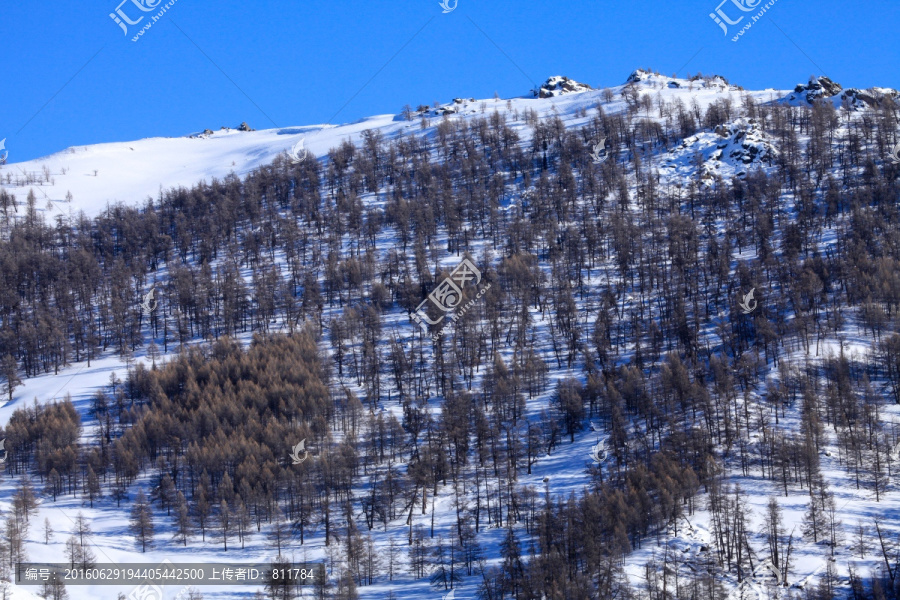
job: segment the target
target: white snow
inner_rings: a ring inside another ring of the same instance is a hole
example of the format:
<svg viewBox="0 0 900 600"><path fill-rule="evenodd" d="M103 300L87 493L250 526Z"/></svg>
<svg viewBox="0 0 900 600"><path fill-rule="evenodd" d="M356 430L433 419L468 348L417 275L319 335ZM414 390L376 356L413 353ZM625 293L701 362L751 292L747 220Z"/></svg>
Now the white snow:
<svg viewBox="0 0 900 600"><path fill-rule="evenodd" d="M583 91L542 99L522 97L505 100L488 99L444 104L441 109L429 111L430 126L423 130L418 117L406 122L398 115L379 115L342 125L315 125L253 131L219 130L209 134L197 133L175 138L149 138L140 140L71 147L51 155L23 162L11 162L0 167L0 187L16 195L18 203L23 203L29 190L34 190L38 208L44 209L50 199L55 210L67 215L83 211L87 216L95 216L117 202L132 206L144 205L148 198L157 200L161 189L189 187L201 181L220 180L230 174L245 175L259 166L267 164L302 140L306 149L320 158L345 140L358 141L363 130L378 129L388 138L401 134L432 135L439 120L435 113L447 112L450 119L472 119L494 111L504 113L534 109L542 118L557 113L569 127L589 120L574 113L601 103L607 112L618 112L626 108L621 96L624 85L610 87L614 98L612 102L603 101L603 90ZM791 91L744 92L718 78L708 82L669 78L638 70L630 77L643 93L658 94L667 102L680 97L688 107L693 99L702 108L726 96L738 105L743 94L748 94L761 102L784 96ZM530 139L529 128L522 121L516 126L524 140ZM66 201L67 192L72 194L72 203Z"/></svg>
<svg viewBox="0 0 900 600"><path fill-rule="evenodd" d="M524 112L533 108L540 117L558 115L569 128L589 121L585 113L600 104L607 113L627 110L622 95L628 85L667 102L680 99L688 110L694 101L702 110L721 98L729 98L737 107L746 95L760 102L776 102L790 97L792 90L745 91L718 79L691 81L636 71L628 84L611 87L612 101L602 89L538 99L529 97L452 102L428 113L424 129L419 116L408 122L395 115L381 115L339 126L319 125L247 132L231 130L177 138L158 138L75 147L39 159L0 166L1 185L21 202L32 188L42 209L49 198L58 212L98 215L110 204L143 205L148 197L155 200L161 190L224 177L233 172L240 176L268 163L303 139L305 148L320 157L345 140L357 142L365 129L379 129L388 139L400 135L433 136L440 119L472 119L494 112L519 114L513 126L527 144L531 129L524 121ZM178 562L260 560L273 556L261 533L249 538L246 551L225 553L217 542L193 540L187 550L171 541L171 520L155 508L158 547L142 555L126 531L128 512L106 497L91 510L81 497L61 496L55 504L46 498L32 521L27 550L31 560L64 560L64 542L79 510L91 519L98 562ZM652 155L652 164L669 183L697 177L691 165L699 152L708 171L728 178L752 168L766 169L774 149L765 135L746 120L736 120L720 133L703 130L670 152ZM86 441L93 434L87 410L92 392L108 385L111 373L125 379L125 363L107 355L90 364L73 364L58 373L31 378L15 391L13 402L0 406L0 422L6 423L15 409L34 401L46 403L69 394L84 419ZM573 444L564 443L535 464L531 475L521 474L519 484L561 495L581 491L590 483L591 448L602 440L602 433L584 430ZM900 513L900 492L895 487L877 506L865 491L858 491L835 457L834 432L828 432L832 456L823 456L823 471L835 495L847 530L877 514L896 524ZM799 521L809 496L793 487L787 497L772 481L731 473L730 482L741 486L753 511L757 530L770 495L779 498L789 528ZM700 509L663 541L689 560L711 541L703 494L695 500ZM809 584L824 569L827 548L803 542L796 547L790 583ZM439 598L443 593L433 591L425 580L414 581L404 574L396 585L384 581L358 590L364 598L384 598L391 588L399 598ZM628 557L628 574L636 584L642 576L642 565L662 549L650 540ZM296 560L328 561L320 532L313 533L305 546L292 549ZM436 531L445 533L453 524L452 492L443 489L436 507ZM70 599L116 598L112 587L68 587ZM203 587L205 598L248 598L253 588ZM371 533L382 550L390 534L402 542L406 528L394 523L387 534L376 527ZM557 379L581 374L578 369L557 369L550 359L550 391ZM479 539L487 549L499 544L503 531L499 529L484 532ZM533 417L548 403L550 392L529 401L528 412ZM44 546L40 530L46 516L56 532L55 540ZM4 476L0 505L7 512L13 479ZM474 598L476 578L466 578L456 596ZM750 584L762 598L769 598L762 570ZM15 600L35 599L37 588L11 588ZM874 553L864 560L853 560L862 573L876 564ZM397 325L416 331L403 314L391 314ZM532 317L546 335L546 317L535 310ZM896 407L886 407L885 417L900 420ZM168 586L165 598L174 598L182 587ZM846 565L849 541L837 550ZM756 150L750 164L742 159L750 146ZM660 121L655 107L641 116ZM869 342L861 338L855 348L864 350ZM415 522L428 526L429 518L420 515ZM595 284L602 281L599 270L592 275ZM754 536L756 550L762 552L758 536ZM26 181L30 175L41 183ZM796 411L787 418L798 420Z"/></svg>

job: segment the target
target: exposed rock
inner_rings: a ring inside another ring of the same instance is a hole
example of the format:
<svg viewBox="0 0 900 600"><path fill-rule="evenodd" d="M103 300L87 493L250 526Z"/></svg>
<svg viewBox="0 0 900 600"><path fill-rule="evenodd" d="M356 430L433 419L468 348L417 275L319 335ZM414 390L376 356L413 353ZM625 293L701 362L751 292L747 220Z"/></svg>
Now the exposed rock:
<svg viewBox="0 0 900 600"><path fill-rule="evenodd" d="M842 105L852 108L873 108L883 106L886 100L896 101L900 97L900 93L896 90L888 88L871 88L863 90L856 88L848 88L841 93L840 98Z"/></svg>
<svg viewBox="0 0 900 600"><path fill-rule="evenodd" d="M711 88L725 89L729 89L730 85L728 81L725 77L718 75L713 75L704 81L704 87Z"/></svg>
<svg viewBox="0 0 900 600"><path fill-rule="evenodd" d="M238 128L239 131L244 131L246 132L255 131L255 129L251 128L246 122L242 122Z"/></svg>
<svg viewBox="0 0 900 600"><path fill-rule="evenodd" d="M805 99L808 104L813 104L817 101L826 99L832 101L836 107L842 107L852 110L864 110L884 106L886 102L896 102L900 96L900 91L888 88L870 88L866 89L852 88L845 89L839 84L826 77L812 77L806 85L797 85L793 92L788 99L793 101Z"/></svg>
<svg viewBox="0 0 900 600"><path fill-rule="evenodd" d="M747 120L738 119L735 123L722 127L723 131L720 135L731 139L725 148L729 148L728 156L734 164L739 162L746 165L756 162L771 164L777 153L771 142L767 140L754 119Z"/></svg>
<svg viewBox="0 0 900 600"><path fill-rule="evenodd" d="M740 118L728 123L717 126L713 132L703 132L685 139L681 144L672 151L667 167L679 172L686 169L695 173L694 167L684 167L694 163L696 155L702 156L703 161L700 167L699 178L706 183L712 183L716 178L733 176L742 177L755 168L772 165L778 154L774 141L759 126L755 119Z"/></svg>
<svg viewBox="0 0 900 600"><path fill-rule="evenodd" d="M540 98L548 98L573 93L580 93L594 89L590 86L562 76L555 76L550 78L541 86L538 94Z"/></svg>
<svg viewBox="0 0 900 600"><path fill-rule="evenodd" d="M798 84L795 89L795 93L802 93L806 92L806 98L808 103L813 104L816 99L835 96L840 93L843 89L841 85L824 76L812 77L806 85Z"/></svg>
<svg viewBox="0 0 900 600"><path fill-rule="evenodd" d="M650 71L643 69L638 69L631 73L625 83L635 83L643 81L648 79L653 75Z"/></svg>

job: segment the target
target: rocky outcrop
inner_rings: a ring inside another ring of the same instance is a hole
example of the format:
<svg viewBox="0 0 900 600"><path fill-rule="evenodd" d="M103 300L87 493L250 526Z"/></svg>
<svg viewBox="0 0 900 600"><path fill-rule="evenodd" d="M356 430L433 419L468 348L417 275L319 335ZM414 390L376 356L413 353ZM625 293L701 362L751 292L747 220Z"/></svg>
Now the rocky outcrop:
<svg viewBox="0 0 900 600"><path fill-rule="evenodd" d="M798 84L793 91L797 94L804 94L808 103L813 104L816 99L830 97L834 96L840 93L843 89L841 85L824 76L812 77L806 85Z"/></svg>
<svg viewBox="0 0 900 600"><path fill-rule="evenodd" d="M537 95L541 98L548 98L560 96L566 94L579 93L593 90L591 86L576 81L563 76L555 76L549 78L540 88Z"/></svg>
<svg viewBox="0 0 900 600"><path fill-rule="evenodd" d="M888 88L870 88L866 89L852 88L845 89L839 84L826 77L811 77L809 82L805 85L797 85L788 100L804 100L810 105L821 100L828 100L834 103L836 108L847 108L851 110L864 110L884 106L885 102L896 102L900 96L900 91Z"/></svg>
<svg viewBox="0 0 900 600"><path fill-rule="evenodd" d="M888 88L871 88L867 89L849 88L841 93L840 98L841 104L850 108L874 108L882 106L889 100L895 102L900 98L900 93L896 90Z"/></svg>
<svg viewBox="0 0 900 600"><path fill-rule="evenodd" d="M713 155L713 160L721 160L726 157L735 165L739 164L748 165L755 163L771 164L777 154L775 147L761 129L755 119L746 119L742 118L726 125L716 126L715 133L725 139L717 145L718 152Z"/></svg>
<svg viewBox="0 0 900 600"><path fill-rule="evenodd" d="M663 167L670 175L680 178L697 178L697 158L701 159L699 177L705 183L710 184L718 178L745 177L750 171L771 166L779 154L774 140L763 131L755 119L739 118L731 122L717 126L713 131L704 131L683 140L681 144L671 151Z"/></svg>
<svg viewBox="0 0 900 600"><path fill-rule="evenodd" d="M635 83L647 80L654 74L648 70L642 69L637 69L631 73L625 83Z"/></svg>

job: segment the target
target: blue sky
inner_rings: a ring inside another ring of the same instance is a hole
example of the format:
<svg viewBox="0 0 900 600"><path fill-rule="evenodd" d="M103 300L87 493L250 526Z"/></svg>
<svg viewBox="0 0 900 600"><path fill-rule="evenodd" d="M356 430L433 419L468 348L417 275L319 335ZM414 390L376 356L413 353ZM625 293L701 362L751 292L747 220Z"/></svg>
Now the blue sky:
<svg viewBox="0 0 900 600"><path fill-rule="evenodd" d="M646 66L666 74L719 74L746 88L788 88L821 72L848 87L888 86L900 89L900 51L897 44L900 4L897 0L842 2L835 0L779 0L736 44L729 37L748 21L731 27L728 38L709 16L721 0L528 2L459 0L456 9L444 15L438 0L293 2L217 0L179 0L135 43L130 39L150 18L130 27L127 37L109 16L122 0L63 3L23 1L0 7L0 35L6 54L1 82L0 139L5 138L10 162L31 159L77 145L160 136L175 136L247 122L256 129L354 120L373 114L398 113L404 104L447 102L454 97L520 96L551 75L565 75L596 87L621 84L633 69ZM126 0L121 10L133 20L144 14L132 2L162 3L168 0ZM734 21L742 13L728 0L721 8Z"/></svg>

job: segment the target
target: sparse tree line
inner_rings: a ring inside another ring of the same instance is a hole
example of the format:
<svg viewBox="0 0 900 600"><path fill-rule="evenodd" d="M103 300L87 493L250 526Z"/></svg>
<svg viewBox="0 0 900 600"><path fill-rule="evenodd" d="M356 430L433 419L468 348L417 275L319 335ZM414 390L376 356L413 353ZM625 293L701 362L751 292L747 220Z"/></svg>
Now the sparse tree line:
<svg viewBox="0 0 900 600"><path fill-rule="evenodd" d="M79 450L80 420L70 403L21 408L7 426L8 472L34 477L48 499L75 494L89 503L128 500L138 547L157 542L161 510L184 546L209 538L231 549L261 535L280 553L283 546L323 537L338 575L328 595L353 599L356 588L403 573L447 590L463 578L480 577L483 598L723 598L722 573L742 578L758 566L739 493L722 480L725 467L769 480L783 492L807 490L811 498L802 530L784 531L772 506L766 543L773 566L790 573L790 552L802 540L839 547L838 511L819 466L826 442L836 440L839 463L876 502L894 487L896 432L886 429L879 407L900 400L900 258L897 172L881 159L896 137L897 107L889 104L856 114L821 102L808 107L723 98L704 109L630 86L624 91L625 112L588 109L586 125L567 129L560 118L492 111L472 121L439 120L432 139L410 134L388 141L377 130L295 166L281 159L246 176L164 192L141 207L112 207L96 218L43 220L33 193L22 203L0 190L0 367L9 397L24 378L114 350L128 359L144 348L155 368L135 367L125 382L114 380L91 400L96 438ZM685 185L668 184L649 160L701 131L740 117L752 118L779 148L770 176L756 170L728 182L702 173ZM672 583L665 573L641 590L624 583L621 560L629 551L686 525L698 491L707 493L715 525L709 549ZM468 252L492 287L439 342L397 323L447 275L435 265ZM590 422L606 440L608 459L589 469L592 487L568 498L516 483L520 476L582 434ZM880 524L866 523L868 543L882 537L883 570L858 577L857 600L899 598L897 537ZM485 528L503 528L502 567L489 566L478 536ZM449 534L433 524L436 497L451 497L457 518ZM873 343L863 356L842 349L848 327ZM369 531L397 529L390 552L375 551ZM760 302L753 314L742 315L735 300L753 287ZM292 466L286 452L303 438L314 457ZM153 475L152 493L137 503L132 483L146 472ZM593 164L592 142L606 136L611 159ZM147 316L140 311L141 297L154 285L159 306ZM800 428L785 426L788 408L799 409ZM244 351L231 338L253 332L255 341ZM156 364L160 353L185 348L167 364ZM523 142L514 124L529 126L531 141ZM185 349L197 338L210 341L201 349ZM536 414L527 401L547 398Z"/></svg>

